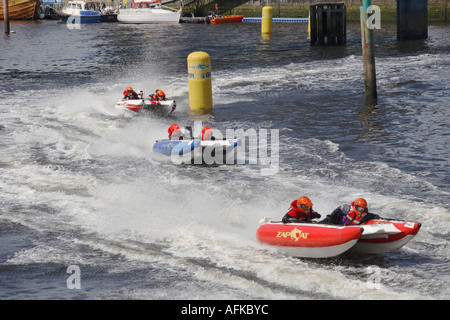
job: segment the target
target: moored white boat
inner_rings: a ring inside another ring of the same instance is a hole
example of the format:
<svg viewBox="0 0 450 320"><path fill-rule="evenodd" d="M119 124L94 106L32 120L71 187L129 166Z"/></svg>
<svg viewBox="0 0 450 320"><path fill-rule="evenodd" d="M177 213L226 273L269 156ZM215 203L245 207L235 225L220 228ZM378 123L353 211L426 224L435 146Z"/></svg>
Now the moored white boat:
<svg viewBox="0 0 450 320"><path fill-rule="evenodd" d="M325 258L337 256L351 249L357 242L362 234L363 229L358 227L350 227L320 224L314 223L293 223L285 224L280 221L275 222L270 219L265 217L260 221L260 225L257 231L256 236L260 243L274 246L281 252L295 257L312 258Z"/></svg>
<svg viewBox="0 0 450 320"><path fill-rule="evenodd" d="M181 10L175 10L171 8L161 5L161 0L134 0L132 6L128 8L120 8L117 18L119 22L123 23L138 24L149 24L153 23L170 24L175 24L179 23L181 14Z"/></svg>

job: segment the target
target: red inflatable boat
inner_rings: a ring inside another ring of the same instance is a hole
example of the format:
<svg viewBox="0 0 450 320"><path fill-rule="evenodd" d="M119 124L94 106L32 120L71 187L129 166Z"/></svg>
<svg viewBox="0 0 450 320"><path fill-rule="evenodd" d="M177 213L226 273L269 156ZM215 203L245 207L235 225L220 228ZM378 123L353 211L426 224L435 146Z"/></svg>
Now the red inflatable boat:
<svg viewBox="0 0 450 320"><path fill-rule="evenodd" d="M271 221L270 218L263 218L257 231L256 235L258 240L262 243L277 246L282 252L296 257L319 258L333 257L341 254L348 250L355 252L367 254L375 254L393 251L401 248L416 236L422 224L415 222L411 222L388 220L371 220L364 225L356 226L341 226L312 223L294 223L284 224L280 222Z"/></svg>
<svg viewBox="0 0 450 320"><path fill-rule="evenodd" d="M263 218L257 231L256 235L258 240L262 243L277 246L283 252L295 257L318 258L325 258L339 255L353 247L361 237L363 229L359 227L347 227L321 224L311 223L294 223L284 224L281 222L276 222L270 221L270 218Z"/></svg>
<svg viewBox="0 0 450 320"><path fill-rule="evenodd" d="M387 220L370 220L365 224L360 226L365 230L355 246L350 249L353 251L362 253L375 254L393 251L402 247L418 234L421 224L416 222L395 221Z"/></svg>
<svg viewBox="0 0 450 320"><path fill-rule="evenodd" d="M138 114L142 109L144 104L143 100L139 99L128 100L122 99L118 101L117 100L115 107L116 111L120 112L123 116L127 117L131 117Z"/></svg>

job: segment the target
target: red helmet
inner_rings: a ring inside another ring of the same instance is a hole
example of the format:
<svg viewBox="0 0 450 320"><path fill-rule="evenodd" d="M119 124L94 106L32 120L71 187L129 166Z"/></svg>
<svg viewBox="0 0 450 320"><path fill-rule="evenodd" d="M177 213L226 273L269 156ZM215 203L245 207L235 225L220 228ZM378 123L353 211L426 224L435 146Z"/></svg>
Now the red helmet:
<svg viewBox="0 0 450 320"><path fill-rule="evenodd" d="M173 123L169 128L168 130L169 136L172 135L173 131L181 128L175 123Z"/></svg>
<svg viewBox="0 0 450 320"><path fill-rule="evenodd" d="M134 91L132 87L127 87L125 91L129 93L133 92Z"/></svg>
<svg viewBox="0 0 450 320"><path fill-rule="evenodd" d="M156 95L162 99L165 99L165 93L161 90L157 89L155 92Z"/></svg>
<svg viewBox="0 0 450 320"><path fill-rule="evenodd" d="M353 204L354 206L354 210L361 213L367 210L368 208L367 202L366 200L362 198L359 198L355 200Z"/></svg>
<svg viewBox="0 0 450 320"><path fill-rule="evenodd" d="M212 130L209 126L205 126L202 130L202 140L211 140L211 138L213 134Z"/></svg>
<svg viewBox="0 0 450 320"><path fill-rule="evenodd" d="M313 204L309 198L305 196L301 196L297 201L297 207L301 212L305 213L311 209L313 205Z"/></svg>

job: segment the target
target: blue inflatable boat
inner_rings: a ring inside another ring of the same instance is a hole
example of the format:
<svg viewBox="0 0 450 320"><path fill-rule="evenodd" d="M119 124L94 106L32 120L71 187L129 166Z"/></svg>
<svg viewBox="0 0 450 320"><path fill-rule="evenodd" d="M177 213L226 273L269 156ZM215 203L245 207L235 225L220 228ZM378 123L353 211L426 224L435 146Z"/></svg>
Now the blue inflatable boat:
<svg viewBox="0 0 450 320"><path fill-rule="evenodd" d="M240 139L228 139L218 140L202 141L198 139L180 140L174 140L164 139L162 140L157 140L153 146L153 152L159 155L172 158L170 159L177 164L205 164L209 165L218 164L233 164L239 147L241 143Z"/></svg>

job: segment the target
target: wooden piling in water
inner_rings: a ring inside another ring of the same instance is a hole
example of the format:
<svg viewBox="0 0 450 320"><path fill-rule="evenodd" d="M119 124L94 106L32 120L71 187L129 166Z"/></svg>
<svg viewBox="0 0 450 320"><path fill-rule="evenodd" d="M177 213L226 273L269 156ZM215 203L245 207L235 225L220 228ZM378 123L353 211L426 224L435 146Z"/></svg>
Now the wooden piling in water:
<svg viewBox="0 0 450 320"><path fill-rule="evenodd" d="M10 30L9 15L9 5L8 0L3 0L3 6L4 22L5 34L10 34Z"/></svg>
<svg viewBox="0 0 450 320"><path fill-rule="evenodd" d="M346 6L342 3L328 3L324 4L310 5L310 44L326 45L343 44L346 42Z"/></svg>
<svg viewBox="0 0 450 320"><path fill-rule="evenodd" d="M428 36L428 0L397 0L397 40L422 39L426 39Z"/></svg>
<svg viewBox="0 0 450 320"><path fill-rule="evenodd" d="M368 9L371 5L371 0L363 0L363 4L360 8L361 30L362 51L363 55L364 79L365 95L366 105L376 105L377 103L376 71L375 70L375 60L373 46L373 29L368 27L368 22L369 16Z"/></svg>

